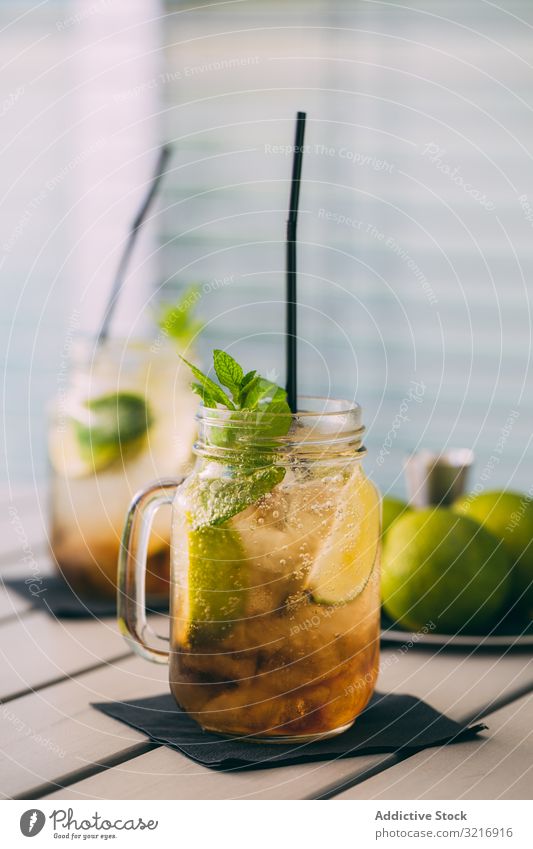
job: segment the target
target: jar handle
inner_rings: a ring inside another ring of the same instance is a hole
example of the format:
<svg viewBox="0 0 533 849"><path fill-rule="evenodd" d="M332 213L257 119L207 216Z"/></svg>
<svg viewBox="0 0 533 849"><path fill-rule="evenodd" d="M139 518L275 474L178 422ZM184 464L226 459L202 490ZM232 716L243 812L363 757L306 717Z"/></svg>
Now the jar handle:
<svg viewBox="0 0 533 849"><path fill-rule="evenodd" d="M164 479L150 484L136 494L129 506L122 538L118 564L118 591L117 604L119 628L129 646L139 655L153 662L164 664L169 660L168 639L156 634L147 622L146 615L146 595L145 586L148 546L152 523L157 510L162 506L172 503L177 489L183 479ZM148 640L153 643L157 641L165 643L168 647L164 650L149 645Z"/></svg>

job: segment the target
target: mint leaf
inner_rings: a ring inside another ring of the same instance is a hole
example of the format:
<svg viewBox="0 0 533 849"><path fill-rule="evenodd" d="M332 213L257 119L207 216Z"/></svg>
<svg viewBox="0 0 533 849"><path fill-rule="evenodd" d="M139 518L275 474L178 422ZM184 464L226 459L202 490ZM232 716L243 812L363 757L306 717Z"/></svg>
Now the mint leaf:
<svg viewBox="0 0 533 849"><path fill-rule="evenodd" d="M254 413L271 413L273 418L274 414L281 417L271 435L282 435L288 432L291 421L291 413L287 400L286 391L273 382L259 376L255 370L248 372L245 376L241 366L227 353L219 349L215 349L213 355L215 371L220 382L233 393L234 401L232 401L223 389L195 366L181 356L182 361L190 368L198 383L193 385L194 391L213 402L220 404L230 410ZM261 422L267 421L262 417Z"/></svg>
<svg viewBox="0 0 533 849"><path fill-rule="evenodd" d="M245 407L247 407L247 398L255 387L262 379L262 378L255 373L252 377L242 383L241 386L240 403ZM254 374L250 372L249 375Z"/></svg>
<svg viewBox="0 0 533 849"><path fill-rule="evenodd" d="M200 333L203 327L203 322L194 319L193 314L201 297L201 290L197 283L188 288L178 304L171 305L163 308L158 318L158 324L162 331L182 345L186 344Z"/></svg>
<svg viewBox="0 0 533 849"><path fill-rule="evenodd" d="M205 438L208 445L232 451L235 458L232 462L233 477L196 479L192 482L191 522L194 528L221 525L269 492L283 480L286 471L275 464L276 438L287 434L291 426L292 416L284 389L257 374L254 369L245 375L241 366L226 352L216 348L213 355L214 366L218 379L232 394L233 400L215 383L182 357L199 382L192 385L207 406L215 407L219 404L234 412L229 418L205 429Z"/></svg>
<svg viewBox="0 0 533 849"><path fill-rule="evenodd" d="M244 374L242 367L229 354L224 351L216 348L213 353L213 359L215 371L221 384L229 389L232 393L234 400L238 403Z"/></svg>
<svg viewBox="0 0 533 849"><path fill-rule="evenodd" d="M259 376L255 376L241 392L241 403L245 409L248 409L248 405L247 401L249 393L255 390L256 385L263 379Z"/></svg>
<svg viewBox="0 0 533 849"><path fill-rule="evenodd" d="M198 383L192 383L191 386L192 391L196 393L201 399L204 406L210 408L216 408L216 401L203 386Z"/></svg>
<svg viewBox="0 0 533 849"><path fill-rule="evenodd" d="M209 526L220 526L268 493L278 484L282 481L285 475L285 469L273 465L254 470L246 474L241 474L231 479L196 479L189 489L191 509L190 513L193 530Z"/></svg>
<svg viewBox="0 0 533 849"><path fill-rule="evenodd" d="M279 405L286 401L286 395L285 390L270 381L260 377L257 377L252 380L247 389L242 400L243 406L251 410L269 408L273 405Z"/></svg>
<svg viewBox="0 0 533 849"><path fill-rule="evenodd" d="M212 380L201 372L197 367L190 363L182 356L180 357L183 361L189 367L203 389L211 399L227 407L228 409L235 410L235 406L223 390Z"/></svg>
<svg viewBox="0 0 533 849"><path fill-rule="evenodd" d="M291 424L292 418L285 390L273 383L261 377L257 377L252 380L242 400L248 410L258 410L257 427L261 432L260 436L284 436L288 431Z"/></svg>
<svg viewBox="0 0 533 849"><path fill-rule="evenodd" d="M256 370L252 370L247 373L242 380L241 385L241 391L249 385L250 383L255 377L257 373Z"/></svg>

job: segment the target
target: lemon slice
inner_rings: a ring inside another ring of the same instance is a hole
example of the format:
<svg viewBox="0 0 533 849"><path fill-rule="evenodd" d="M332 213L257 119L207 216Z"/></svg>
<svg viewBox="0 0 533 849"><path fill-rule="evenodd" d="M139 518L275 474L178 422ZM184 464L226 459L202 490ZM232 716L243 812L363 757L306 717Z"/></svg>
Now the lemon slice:
<svg viewBox="0 0 533 849"><path fill-rule="evenodd" d="M244 609L245 595L245 555L238 533L227 527L206 527L188 531L188 545L187 606L186 613L188 642L195 645L224 636L231 628L235 620L241 617Z"/></svg>
<svg viewBox="0 0 533 849"><path fill-rule="evenodd" d="M376 489L359 468L346 483L339 498L339 510L329 533L316 557L307 579L306 588L318 604L336 605L346 603L356 598L364 590L372 573L377 557L380 534L380 500Z"/></svg>

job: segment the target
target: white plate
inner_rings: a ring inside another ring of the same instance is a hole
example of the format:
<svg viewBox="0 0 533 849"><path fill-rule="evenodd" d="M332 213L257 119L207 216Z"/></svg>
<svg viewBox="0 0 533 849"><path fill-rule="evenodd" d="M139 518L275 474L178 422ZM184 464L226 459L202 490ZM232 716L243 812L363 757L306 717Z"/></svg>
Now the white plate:
<svg viewBox="0 0 533 849"><path fill-rule="evenodd" d="M498 649L523 649L529 647L533 648L533 640L532 625L524 626L522 633L509 634L496 631L492 634L484 635L457 634L457 635L442 634L435 631L421 632L410 632L402 629L382 615L382 630L381 635L382 643L387 643L427 647Z"/></svg>

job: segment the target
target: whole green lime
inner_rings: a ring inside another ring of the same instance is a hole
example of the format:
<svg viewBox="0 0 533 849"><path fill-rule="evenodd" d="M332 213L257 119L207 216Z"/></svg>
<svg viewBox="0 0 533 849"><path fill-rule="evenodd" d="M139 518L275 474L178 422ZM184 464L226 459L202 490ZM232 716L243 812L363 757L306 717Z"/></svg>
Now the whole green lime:
<svg viewBox="0 0 533 849"><path fill-rule="evenodd" d="M389 496L385 496L382 500L382 538L384 538L392 525L396 521L402 516L412 511L412 508L405 502L397 498Z"/></svg>
<svg viewBox="0 0 533 849"><path fill-rule="evenodd" d="M510 564L506 550L499 540L473 520L445 508L433 508L410 513L397 521L388 533L383 554L382 597L385 612L404 627L415 630L433 623L436 630L445 633L456 633L459 629L472 633L482 633L497 621L500 613L505 609L510 587Z"/></svg>
<svg viewBox="0 0 533 849"><path fill-rule="evenodd" d="M455 502L452 509L477 521L495 535L502 539L511 559L513 571L512 593L513 599L517 599L519 607L533 617L533 499L528 495L515 492L491 491L484 493L466 496Z"/></svg>

